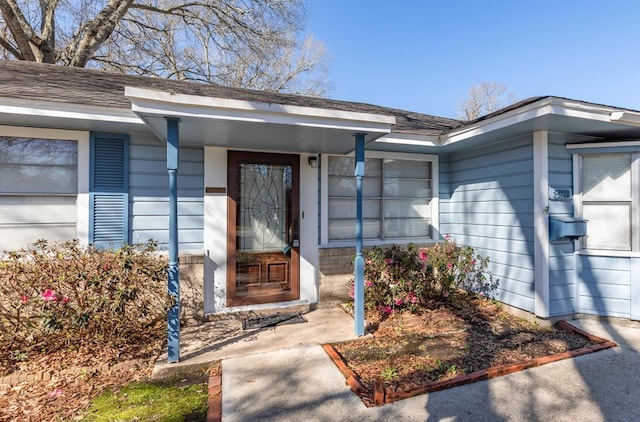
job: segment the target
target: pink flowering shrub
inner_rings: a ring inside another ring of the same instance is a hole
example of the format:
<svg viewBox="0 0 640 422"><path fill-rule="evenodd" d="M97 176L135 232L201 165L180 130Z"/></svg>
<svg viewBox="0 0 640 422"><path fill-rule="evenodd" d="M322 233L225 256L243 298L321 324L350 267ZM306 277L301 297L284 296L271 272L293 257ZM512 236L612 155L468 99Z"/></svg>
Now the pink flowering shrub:
<svg viewBox="0 0 640 422"><path fill-rule="evenodd" d="M473 248L459 245L447 235L443 241L428 247L418 248L415 244L382 246L369 249L364 253L365 261L365 308L387 314L402 310L417 311L422 304L429 300L450 300L458 293L462 291L492 296L498 284L487 270L489 259L476 254ZM350 280L351 296L353 299L354 280Z"/></svg>
<svg viewBox="0 0 640 422"><path fill-rule="evenodd" d="M422 262L420 262L418 248L412 244L407 245L393 245L385 247L375 247L367 250L364 255L365 259L365 309L370 310L377 310L385 314L389 314L397 310L406 309L413 311L417 310L425 293L426 286ZM354 280L350 280L350 287L352 293Z"/></svg>
<svg viewBox="0 0 640 422"><path fill-rule="evenodd" d="M473 248L466 246L460 246L447 234L443 242L437 243L431 247L420 249L420 259L425 270L425 277L429 287L428 292L430 298L448 298L456 292L463 291L492 297L499 284L487 270L489 258L476 254Z"/></svg>
<svg viewBox="0 0 640 422"><path fill-rule="evenodd" d="M116 250L98 250L91 247L82 247L75 241L51 245L44 241L38 241L29 248L18 251L8 252L0 260L0 346L0 356L3 348L10 350L27 350L31 347L44 347L51 348L62 345L93 344L97 347L125 345L130 339L156 335L162 331L155 328L165 319L166 311L171 303L166 292L167 259L155 253L155 245L152 241L143 247L126 246Z"/></svg>

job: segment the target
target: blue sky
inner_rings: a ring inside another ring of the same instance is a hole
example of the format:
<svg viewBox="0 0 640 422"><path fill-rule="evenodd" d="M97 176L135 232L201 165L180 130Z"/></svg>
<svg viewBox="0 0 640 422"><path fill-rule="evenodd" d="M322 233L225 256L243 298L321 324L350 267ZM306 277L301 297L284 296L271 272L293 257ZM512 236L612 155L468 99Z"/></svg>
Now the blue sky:
<svg viewBox="0 0 640 422"><path fill-rule="evenodd" d="M534 1L504 0L308 0L309 16L307 31L325 44L332 58L330 76L335 89L328 95L336 99L365 102L454 118L457 108L471 86L485 81L503 83L520 99L541 95L553 95L640 110L640 0L538 0Z"/></svg>

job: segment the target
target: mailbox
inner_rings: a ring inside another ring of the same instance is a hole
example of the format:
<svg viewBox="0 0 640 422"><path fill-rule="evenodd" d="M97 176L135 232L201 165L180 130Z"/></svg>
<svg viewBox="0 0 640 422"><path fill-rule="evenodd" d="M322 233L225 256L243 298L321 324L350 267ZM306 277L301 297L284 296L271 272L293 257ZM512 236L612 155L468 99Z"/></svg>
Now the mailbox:
<svg viewBox="0 0 640 422"><path fill-rule="evenodd" d="M549 216L549 226L550 232L549 241L575 240L586 235L586 230L587 220L565 216Z"/></svg>

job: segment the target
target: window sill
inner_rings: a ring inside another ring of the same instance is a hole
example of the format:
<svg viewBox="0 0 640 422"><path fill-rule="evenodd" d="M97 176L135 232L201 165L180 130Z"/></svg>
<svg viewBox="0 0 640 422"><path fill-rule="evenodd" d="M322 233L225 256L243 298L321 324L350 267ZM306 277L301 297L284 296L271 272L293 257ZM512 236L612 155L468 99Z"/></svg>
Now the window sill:
<svg viewBox="0 0 640 422"><path fill-rule="evenodd" d="M575 255L594 256L612 257L633 258L640 258L640 252L630 251L601 250L577 250Z"/></svg>
<svg viewBox="0 0 640 422"><path fill-rule="evenodd" d="M413 243L414 244L433 244L439 242L431 238L413 238L411 239L394 239L376 240L372 239L363 241L363 245L365 248L370 247L386 245L391 245L395 244L402 245ZM346 248L351 247L355 247L355 241L335 241L323 244L322 244L317 247L322 248L339 248L341 247Z"/></svg>

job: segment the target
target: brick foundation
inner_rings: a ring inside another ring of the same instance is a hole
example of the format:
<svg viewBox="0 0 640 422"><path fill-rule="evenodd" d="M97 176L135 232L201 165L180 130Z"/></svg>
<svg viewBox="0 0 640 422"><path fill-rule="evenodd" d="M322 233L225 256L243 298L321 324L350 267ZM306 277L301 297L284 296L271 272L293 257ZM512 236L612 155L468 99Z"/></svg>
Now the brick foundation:
<svg viewBox="0 0 640 422"><path fill-rule="evenodd" d="M353 277L353 258L355 255L355 247L334 247L332 248L320 248L318 251L318 269L319 291L319 304L322 306L332 306L350 300L349 293L348 283Z"/></svg>
<svg viewBox="0 0 640 422"><path fill-rule="evenodd" d="M355 254L355 247L334 247L330 248L318 248L318 255L319 306L324 307L334 306L350 300L348 283L353 277L353 258ZM180 274L181 320L186 323L200 322L206 320L203 309L204 297L203 287L204 273L204 256L199 254L185 254L179 256Z"/></svg>
<svg viewBox="0 0 640 422"><path fill-rule="evenodd" d="M203 290L204 270L204 256L201 254L186 254L179 256L180 276L180 293L181 321L184 323L200 322L205 320L204 309L204 294Z"/></svg>

